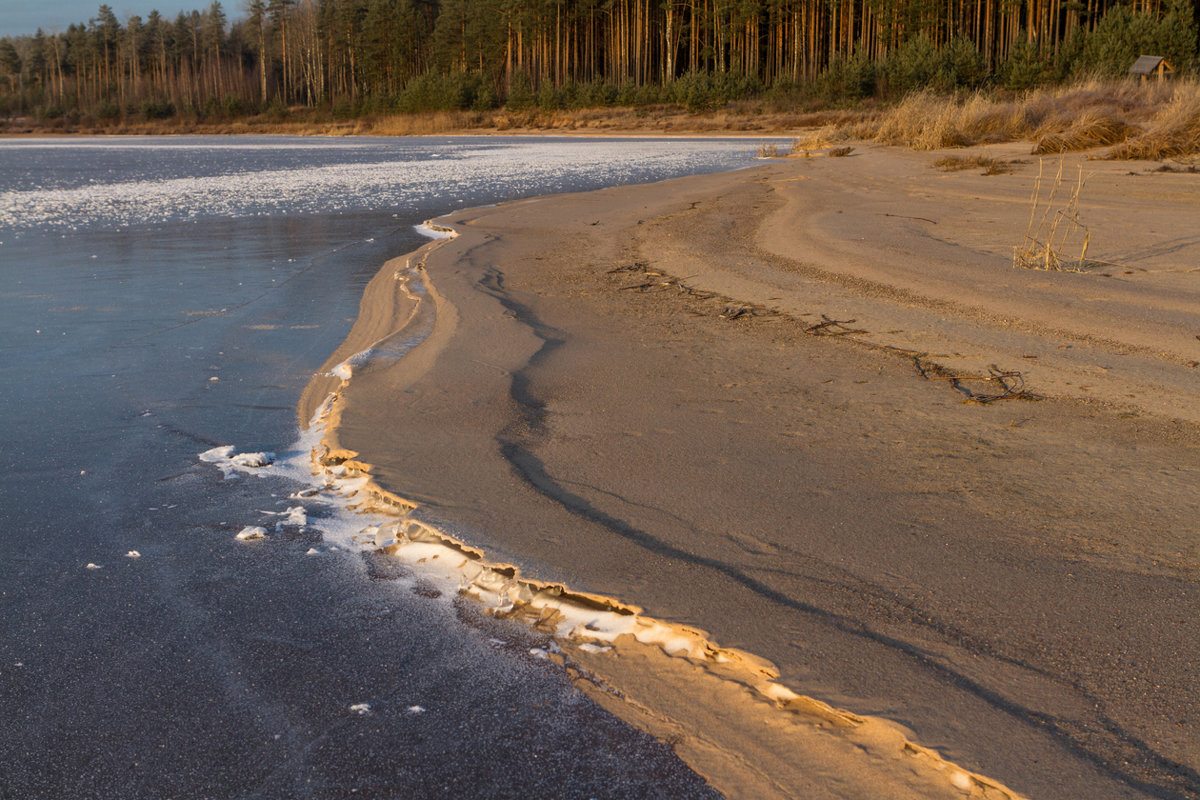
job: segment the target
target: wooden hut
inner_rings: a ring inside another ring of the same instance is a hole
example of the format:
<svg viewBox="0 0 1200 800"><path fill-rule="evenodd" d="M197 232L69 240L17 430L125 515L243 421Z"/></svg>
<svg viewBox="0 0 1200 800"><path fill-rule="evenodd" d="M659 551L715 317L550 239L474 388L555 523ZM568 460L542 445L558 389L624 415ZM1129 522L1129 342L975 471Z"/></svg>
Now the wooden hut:
<svg viewBox="0 0 1200 800"><path fill-rule="evenodd" d="M1173 74L1174 70L1163 57L1151 55L1141 55L1129 70L1129 74L1139 76L1144 83L1152 74L1160 81L1169 74Z"/></svg>

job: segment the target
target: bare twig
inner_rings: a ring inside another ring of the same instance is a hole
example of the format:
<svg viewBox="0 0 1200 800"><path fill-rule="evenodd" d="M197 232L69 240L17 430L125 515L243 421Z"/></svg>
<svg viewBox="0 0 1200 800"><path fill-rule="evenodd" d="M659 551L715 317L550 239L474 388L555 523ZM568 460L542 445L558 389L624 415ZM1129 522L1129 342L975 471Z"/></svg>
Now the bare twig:
<svg viewBox="0 0 1200 800"><path fill-rule="evenodd" d="M936 221L923 217L911 216L888 213L882 214L887 217L891 217L915 220L924 221L933 224L937 224Z"/></svg>
<svg viewBox="0 0 1200 800"><path fill-rule="evenodd" d="M852 334L865 334L866 330L847 327L857 321L855 319L843 320L836 320L822 314L822 321L806 328L805 332L813 335L842 336Z"/></svg>
<svg viewBox="0 0 1200 800"><path fill-rule="evenodd" d="M922 378L926 380L941 380L948 381L952 388L964 395L966 402L985 404L1010 399L1037 400L1041 397L1025 389L1024 375L1018 370L1003 370L994 364L989 366L989 375L960 375L949 373L940 365L924 361L919 354L913 357L914 365ZM977 383L986 386L988 391L973 388L966 382Z"/></svg>

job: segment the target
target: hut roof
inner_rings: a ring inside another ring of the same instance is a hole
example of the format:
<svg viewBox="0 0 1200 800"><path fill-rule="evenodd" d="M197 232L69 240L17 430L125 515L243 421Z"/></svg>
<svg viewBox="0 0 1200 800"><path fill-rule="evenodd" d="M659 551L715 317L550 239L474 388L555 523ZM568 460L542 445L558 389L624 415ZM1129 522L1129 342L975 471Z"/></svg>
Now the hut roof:
<svg viewBox="0 0 1200 800"><path fill-rule="evenodd" d="M1167 63L1163 57L1151 55L1140 55L1128 72L1131 74L1140 75L1147 75L1151 74L1157 70L1161 64L1167 72L1174 72L1173 68Z"/></svg>

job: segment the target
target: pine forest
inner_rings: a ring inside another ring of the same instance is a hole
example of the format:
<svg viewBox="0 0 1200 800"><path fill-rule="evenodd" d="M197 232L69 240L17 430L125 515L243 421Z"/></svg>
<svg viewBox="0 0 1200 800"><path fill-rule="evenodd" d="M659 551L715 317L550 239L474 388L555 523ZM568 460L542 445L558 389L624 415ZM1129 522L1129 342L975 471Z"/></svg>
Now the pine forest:
<svg viewBox="0 0 1200 800"><path fill-rule="evenodd" d="M1142 53L1163 56L1179 76L1195 72L1197 64L1197 14L1192 0L249 0L235 12L218 3L168 19L157 12L120 19L108 5L100 5L94 18L57 30L0 39L0 115L40 118L224 118L310 107L350 116L368 113L512 107L573 108L674 103L698 110L753 96L782 103L853 103L867 98L894 99L916 89L1028 88L1089 76L1121 76Z"/></svg>

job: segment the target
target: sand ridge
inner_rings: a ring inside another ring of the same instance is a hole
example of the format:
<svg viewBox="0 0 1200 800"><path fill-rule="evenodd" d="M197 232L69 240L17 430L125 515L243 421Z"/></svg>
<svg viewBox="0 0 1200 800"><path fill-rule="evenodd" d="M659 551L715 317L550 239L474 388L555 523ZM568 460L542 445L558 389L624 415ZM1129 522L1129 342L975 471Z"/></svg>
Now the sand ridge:
<svg viewBox="0 0 1200 800"><path fill-rule="evenodd" d="M885 716L970 771L991 776L1032 797L1186 796L1196 783L1195 678L1185 667L1197 645L1188 632L1196 599L1196 431L1189 423L1074 399L966 405L944 382L921 379L904 349L936 352L919 338L949 321L982 330L988 342L1008 332L1000 314L958 309L931 287L877 292L880 277L838 274L864 256L819 257L821 245L877 222L872 214L826 240L802 227L820 214L795 211L805 194L779 200L780 187L813 185L816 198L848 192L837 175L808 174L813 164L787 162L748 172L510 204L449 217L462 236L442 244L425 263L442 307L454 309L454 332L396 362L355 373L338 426L339 447L360 455L379 486L421 509L422 521L536 581L636 604L664 623L694 627L776 664L782 683L861 717ZM889 352L811 331L823 318L850 321L862 304L885 301L912 313L917 346ZM904 154L868 152L851 175L907 175L909 192L929 179ZM576 662L618 681L639 674L631 650L615 658L587 651ZM675 740L702 724L658 709L662 735ZM645 708L680 706L662 686L642 689ZM879 250L903 266L904 240L890 234ZM648 287L632 268L672 277ZM856 207L825 198L825 214ZM697 748L736 757L736 746ZM958 203L968 215L992 206ZM953 258L939 266L953 284ZM824 159L820 170L849 169Z"/></svg>

